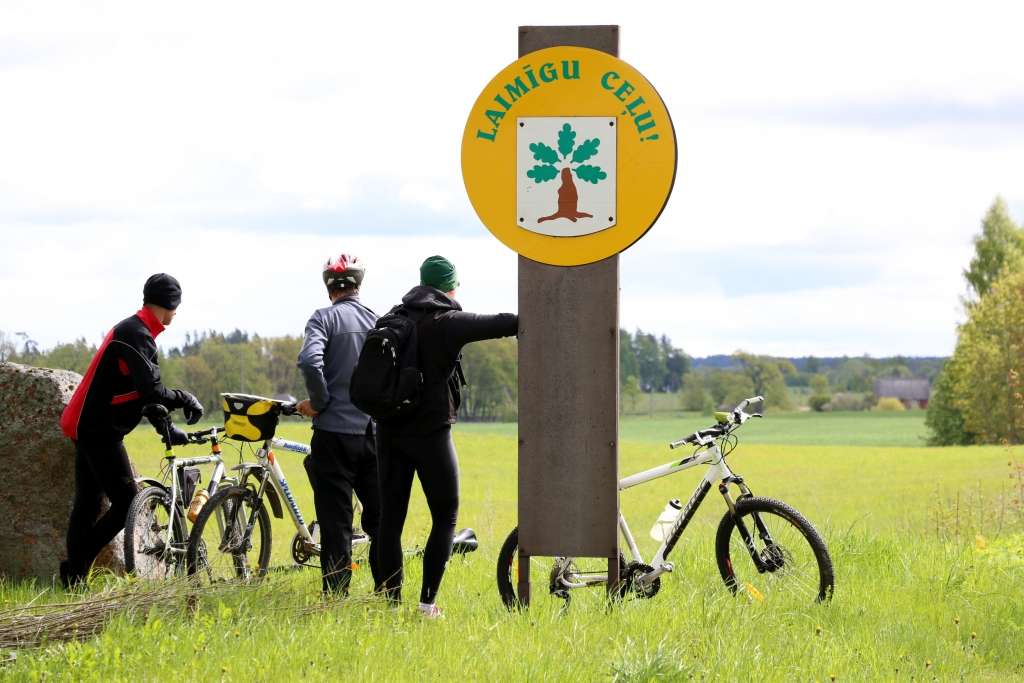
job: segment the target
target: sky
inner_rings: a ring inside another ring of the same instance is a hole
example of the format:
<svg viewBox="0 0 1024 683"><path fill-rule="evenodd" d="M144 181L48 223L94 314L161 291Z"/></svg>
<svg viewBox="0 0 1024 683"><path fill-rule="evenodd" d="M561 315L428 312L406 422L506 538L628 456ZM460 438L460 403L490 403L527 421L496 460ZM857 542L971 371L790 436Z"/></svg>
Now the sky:
<svg viewBox="0 0 1024 683"><path fill-rule="evenodd" d="M621 255L621 326L664 334L694 357L742 350L773 355L949 355L954 347L967 267L983 214L999 194L1019 224L1024 219L1024 69L1020 69L1024 5L1010 2L704 3L517 2L494 5L422 3L37 2L5 2L0 5L0 331L26 333L44 347L84 337L91 342L138 307L145 278L161 270L177 276L185 292L178 316L159 341L165 349L182 343L188 330L239 328L264 335L299 335L310 312L326 303L319 270L329 255L350 251L368 262L362 300L383 313L417 282L417 265L430 254L445 254L460 270L459 300L467 311L498 312L517 308L516 256L486 231L467 200L460 169L460 139L471 105L489 80L517 57L518 25L619 24L621 56L656 85L671 114L679 146L677 177L666 210L645 237Z"/></svg>

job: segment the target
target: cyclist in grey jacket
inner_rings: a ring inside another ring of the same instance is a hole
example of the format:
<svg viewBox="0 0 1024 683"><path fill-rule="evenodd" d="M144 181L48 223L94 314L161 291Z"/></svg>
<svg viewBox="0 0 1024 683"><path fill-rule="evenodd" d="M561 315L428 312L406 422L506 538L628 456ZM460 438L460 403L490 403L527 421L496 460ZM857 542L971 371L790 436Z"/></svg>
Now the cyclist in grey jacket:
<svg viewBox="0 0 1024 683"><path fill-rule="evenodd" d="M304 462L314 493L314 503L321 530L321 562L324 592L337 591L347 595L351 574L351 554L353 510L352 495L354 490L363 505L361 524L370 539L369 562L376 587L381 585L376 539L379 525L380 507L376 452L371 419L350 403L349 382L367 333L376 324L377 314L359 302L358 296L365 270L358 257L343 254L325 263L322 276L332 304L313 313L306 326L303 345L297 361L310 397L297 405L299 412L313 419L311 454Z"/></svg>

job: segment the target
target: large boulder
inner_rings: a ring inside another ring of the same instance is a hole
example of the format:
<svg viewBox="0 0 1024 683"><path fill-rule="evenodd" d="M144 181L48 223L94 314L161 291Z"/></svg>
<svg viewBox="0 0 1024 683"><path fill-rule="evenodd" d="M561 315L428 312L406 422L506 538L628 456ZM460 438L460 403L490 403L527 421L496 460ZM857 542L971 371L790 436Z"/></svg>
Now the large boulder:
<svg viewBox="0 0 1024 683"><path fill-rule="evenodd" d="M66 557L66 532L74 491L74 470L75 454L72 442L61 433L58 419L82 377L71 371L39 368L0 361L0 468L3 484L0 488L0 575L15 579L35 577L48 582L57 573L59 562ZM123 533L117 536L100 554L95 566L105 567L119 574L124 572Z"/></svg>

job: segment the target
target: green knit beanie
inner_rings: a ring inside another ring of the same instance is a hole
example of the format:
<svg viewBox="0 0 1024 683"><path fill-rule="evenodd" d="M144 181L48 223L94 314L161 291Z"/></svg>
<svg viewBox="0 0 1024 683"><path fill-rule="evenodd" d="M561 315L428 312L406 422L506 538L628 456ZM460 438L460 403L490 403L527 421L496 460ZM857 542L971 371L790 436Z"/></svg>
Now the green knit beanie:
<svg viewBox="0 0 1024 683"><path fill-rule="evenodd" d="M450 261L441 256L436 255L428 258L423 262L420 268L420 276L421 284L433 287L443 292L448 292L456 289L459 285L457 274L455 267Z"/></svg>

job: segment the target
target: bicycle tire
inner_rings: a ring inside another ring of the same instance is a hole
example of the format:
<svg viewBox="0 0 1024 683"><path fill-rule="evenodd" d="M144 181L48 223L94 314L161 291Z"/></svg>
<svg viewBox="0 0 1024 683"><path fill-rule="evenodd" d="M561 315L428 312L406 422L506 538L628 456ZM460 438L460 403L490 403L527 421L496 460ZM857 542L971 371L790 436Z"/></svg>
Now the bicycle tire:
<svg viewBox="0 0 1024 683"><path fill-rule="evenodd" d="M265 501L259 500L252 489L239 486L220 489L203 507L194 524L189 538L186 559L188 575L195 580L212 583L233 580L251 581L258 580L267 574L272 544L271 524ZM253 532L245 540L239 532L240 526L244 528L255 506L257 510ZM254 552L256 561L254 566L249 558Z"/></svg>
<svg viewBox="0 0 1024 683"><path fill-rule="evenodd" d="M826 544L812 524L794 508L779 500L762 497L751 497L736 501L735 513L727 512L720 522L716 537L716 560L720 574L727 587L734 594L744 591L759 601L788 592L801 592L819 602L830 600L834 587L834 569ZM757 567L738 529L747 528L762 567ZM758 525L759 520L773 543L764 544L764 535ZM746 567L739 577L736 570L741 567ZM804 541L811 552L809 556L804 549Z"/></svg>
<svg viewBox="0 0 1024 683"><path fill-rule="evenodd" d="M515 561L515 557L518 552L518 526L509 533L500 550L497 561L497 585L500 597L505 607L511 610L522 607L512 578Z"/></svg>
<svg viewBox="0 0 1024 683"><path fill-rule="evenodd" d="M126 516L124 535L124 550L125 572L141 578L159 580L178 573L184 567L183 558L171 554L169 563L155 553L166 547L171 508L170 493L160 486L149 486L141 490L133 499ZM172 544L184 549L187 536L181 507L176 510L174 527L171 533ZM168 522L161 529L160 518Z"/></svg>
<svg viewBox="0 0 1024 683"><path fill-rule="evenodd" d="M496 577L499 596L507 609L516 610L524 607L517 590L518 576L518 526L510 532L499 551L496 568ZM554 583L554 576L560 565L571 565L575 568L576 558L552 558L552 564L545 577L548 581L547 590L543 594L538 591L533 591L536 596L545 595L563 600L562 610L567 608L570 602L570 594L568 589L559 590ZM627 566L624 559L620 554L619 561L621 578L626 576ZM607 574L607 564L602 564L599 570ZM542 578L540 574L531 582L533 586L541 583L535 579ZM596 562L608 562L595 559Z"/></svg>

